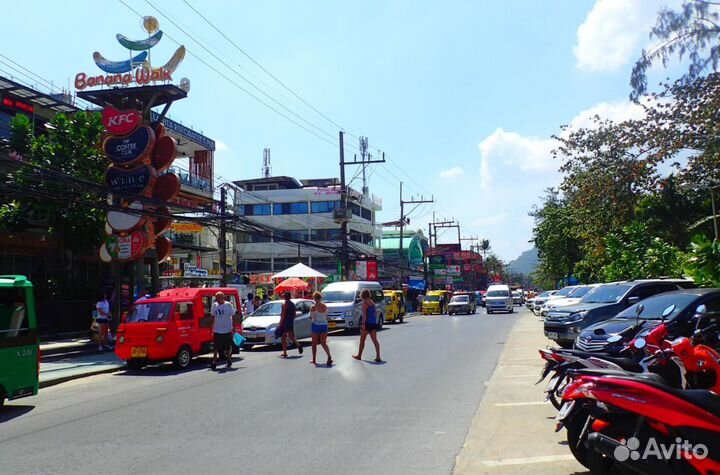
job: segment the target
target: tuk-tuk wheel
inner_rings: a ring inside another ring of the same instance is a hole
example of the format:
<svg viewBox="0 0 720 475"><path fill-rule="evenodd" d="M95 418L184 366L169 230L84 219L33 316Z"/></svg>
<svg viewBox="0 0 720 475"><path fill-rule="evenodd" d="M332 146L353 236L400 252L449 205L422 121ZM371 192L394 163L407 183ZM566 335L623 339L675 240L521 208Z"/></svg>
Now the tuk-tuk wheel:
<svg viewBox="0 0 720 475"><path fill-rule="evenodd" d="M127 360L126 364L128 369L131 370L138 370L142 369L143 365L143 362L139 360Z"/></svg>
<svg viewBox="0 0 720 475"><path fill-rule="evenodd" d="M177 369L183 369L187 368L190 364L192 359L192 351L188 346L184 346L180 348L174 360L174 364Z"/></svg>

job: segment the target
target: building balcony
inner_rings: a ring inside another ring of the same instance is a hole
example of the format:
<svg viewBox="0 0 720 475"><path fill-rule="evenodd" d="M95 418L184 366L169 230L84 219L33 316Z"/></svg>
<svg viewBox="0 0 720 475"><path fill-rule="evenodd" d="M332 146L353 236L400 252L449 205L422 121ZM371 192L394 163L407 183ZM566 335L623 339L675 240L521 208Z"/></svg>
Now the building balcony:
<svg viewBox="0 0 720 475"><path fill-rule="evenodd" d="M190 175L190 173L179 168L175 167L170 167L167 173L175 173L180 180L181 186L181 191L192 194L196 194L208 198L213 198L213 191L212 182L209 180Z"/></svg>

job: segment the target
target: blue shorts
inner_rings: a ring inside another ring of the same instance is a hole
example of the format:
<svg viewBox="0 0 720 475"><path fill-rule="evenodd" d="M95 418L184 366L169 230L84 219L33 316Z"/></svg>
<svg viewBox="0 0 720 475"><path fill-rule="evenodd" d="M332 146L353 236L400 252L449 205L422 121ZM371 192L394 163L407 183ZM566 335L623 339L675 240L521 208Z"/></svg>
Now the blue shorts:
<svg viewBox="0 0 720 475"><path fill-rule="evenodd" d="M326 333L328 332L328 325L325 325L312 323L311 326L311 332L319 334Z"/></svg>

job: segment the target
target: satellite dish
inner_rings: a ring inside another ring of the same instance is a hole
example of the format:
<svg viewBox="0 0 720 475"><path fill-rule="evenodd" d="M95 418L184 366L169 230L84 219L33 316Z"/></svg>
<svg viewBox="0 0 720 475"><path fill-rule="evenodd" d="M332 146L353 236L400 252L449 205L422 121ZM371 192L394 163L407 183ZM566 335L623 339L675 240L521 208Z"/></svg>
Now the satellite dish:
<svg viewBox="0 0 720 475"><path fill-rule="evenodd" d="M190 89L190 81L187 77L183 77L180 82L179 87L182 90L186 93L188 93Z"/></svg>

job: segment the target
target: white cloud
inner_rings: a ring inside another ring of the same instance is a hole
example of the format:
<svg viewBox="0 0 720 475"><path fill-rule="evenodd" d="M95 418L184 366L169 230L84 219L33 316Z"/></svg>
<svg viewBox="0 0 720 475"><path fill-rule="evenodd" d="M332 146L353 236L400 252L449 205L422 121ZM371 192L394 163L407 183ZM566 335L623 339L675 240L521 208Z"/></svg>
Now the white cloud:
<svg viewBox="0 0 720 475"><path fill-rule="evenodd" d="M440 177L445 178L455 178L463 175L464 174L464 170L460 167L456 167L458 166L452 168L440 171Z"/></svg>
<svg viewBox="0 0 720 475"><path fill-rule="evenodd" d="M614 71L624 66L638 57L644 41L648 41L649 32L657 17L657 12L665 5L655 0L597 0L595 4L577 31L577 41L573 48L577 67L582 70L591 71ZM669 0L670 7L676 7L681 4L681 0Z"/></svg>
<svg viewBox="0 0 720 475"><path fill-rule="evenodd" d="M587 128L593 126L592 118L597 115L604 119L609 119L616 122L633 119L641 119L645 117L644 109L638 104L628 101L619 101L615 102L602 102L580 112L569 124L570 128Z"/></svg>
<svg viewBox="0 0 720 475"><path fill-rule="evenodd" d="M216 151L219 152L227 152L230 150L229 146L225 143L219 140L215 140Z"/></svg>

